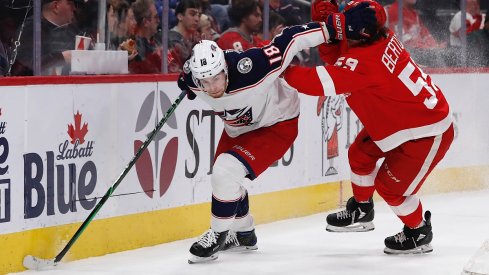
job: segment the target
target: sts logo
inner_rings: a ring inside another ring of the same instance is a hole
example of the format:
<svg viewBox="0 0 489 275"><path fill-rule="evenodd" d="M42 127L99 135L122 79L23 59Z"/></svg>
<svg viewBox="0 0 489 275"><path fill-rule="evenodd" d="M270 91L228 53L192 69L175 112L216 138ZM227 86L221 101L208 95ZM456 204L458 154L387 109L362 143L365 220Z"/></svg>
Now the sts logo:
<svg viewBox="0 0 489 275"><path fill-rule="evenodd" d="M24 155L24 218L29 219L38 217L46 210L48 216L58 213L63 214L70 212L76 212L78 204L85 210L91 210L96 204L96 199L92 194L96 186L97 180L97 170L95 164L89 158L93 153L93 149L94 141L87 141L85 138L88 132L88 123L82 123L82 115L78 111L74 116L74 124L69 124L67 132L69 139L59 144L57 153L50 151L45 152L45 156L42 156L37 153L28 153Z"/></svg>
<svg viewBox="0 0 489 275"><path fill-rule="evenodd" d="M157 133L153 141L154 147L149 146L143 153L135 165L138 178L142 189L149 198L153 198L153 194L155 190L155 181L159 187L159 197L162 197L168 189L173 179L177 162L178 149L177 124L176 116L174 113L167 121L161 132ZM145 99L139 111L135 128L135 132L139 137L134 140L134 154L139 149L146 139L148 134L152 131L161 118L159 114L164 113L169 109L172 103L166 94L160 90L159 95L159 101L155 105L156 92L152 91ZM151 120L153 111L156 111L156 120ZM158 106L162 110L158 113ZM159 155L162 150L161 161Z"/></svg>
<svg viewBox="0 0 489 275"><path fill-rule="evenodd" d="M8 177L9 167L6 163L9 155L9 145L8 141L4 135L6 133L7 123L4 121L2 121L2 110L0 107L0 223L10 221L10 180Z"/></svg>

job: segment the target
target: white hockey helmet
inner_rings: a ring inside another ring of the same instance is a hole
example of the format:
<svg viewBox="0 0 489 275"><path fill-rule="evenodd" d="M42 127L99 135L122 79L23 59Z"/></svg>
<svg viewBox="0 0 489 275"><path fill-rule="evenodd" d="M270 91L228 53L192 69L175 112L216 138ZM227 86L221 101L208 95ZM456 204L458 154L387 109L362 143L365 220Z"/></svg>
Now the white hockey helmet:
<svg viewBox="0 0 489 275"><path fill-rule="evenodd" d="M194 77L199 80L217 75L224 70L227 76L227 66L223 50L213 41L207 40L202 40L194 46L192 51L192 55L189 61L189 66L193 76Z"/></svg>

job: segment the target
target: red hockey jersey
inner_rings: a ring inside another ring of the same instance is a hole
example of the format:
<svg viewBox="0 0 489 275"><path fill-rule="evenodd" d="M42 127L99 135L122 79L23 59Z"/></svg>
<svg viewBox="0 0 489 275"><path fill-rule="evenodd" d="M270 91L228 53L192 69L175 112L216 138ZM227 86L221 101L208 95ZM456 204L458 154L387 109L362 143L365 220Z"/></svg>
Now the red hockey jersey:
<svg viewBox="0 0 489 275"><path fill-rule="evenodd" d="M239 29L235 28L231 28L222 34L217 43L220 48L224 50L229 49L239 51L244 51L251 48L256 47L261 47L266 45L265 42L255 35L251 36L251 41L245 39L243 34L239 32Z"/></svg>
<svg viewBox="0 0 489 275"><path fill-rule="evenodd" d="M441 91L432 81L429 75L425 74L411 58L401 42L391 32L387 38L368 46L353 47L341 54L334 65L320 66L314 68L296 67L290 67L284 74L286 81L301 93L318 96L344 94L349 105L364 125L366 130L382 151L386 152L409 140L442 134L453 123L449 110L449 105Z"/></svg>

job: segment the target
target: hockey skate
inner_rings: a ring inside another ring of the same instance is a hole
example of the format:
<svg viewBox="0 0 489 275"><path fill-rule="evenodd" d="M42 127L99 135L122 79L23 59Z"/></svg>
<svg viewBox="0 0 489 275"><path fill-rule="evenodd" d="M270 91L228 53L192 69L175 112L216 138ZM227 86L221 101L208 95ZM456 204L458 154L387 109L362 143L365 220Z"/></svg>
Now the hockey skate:
<svg viewBox="0 0 489 275"><path fill-rule="evenodd" d="M433 250L431 243L433 236L432 231L431 220L431 215L430 211L425 211L425 225L421 227L414 229L404 226L403 231L393 236L387 237L385 240L385 244L386 248L383 250L387 254L419 254L432 252Z"/></svg>
<svg viewBox="0 0 489 275"><path fill-rule="evenodd" d="M228 232L229 231L219 232L215 232L211 229L210 229L199 237L198 241L193 244L190 249L191 256L188 260L189 265L190 264L204 262L217 259L219 251L223 249Z"/></svg>
<svg viewBox="0 0 489 275"><path fill-rule="evenodd" d="M257 238L254 229L250 231L240 232L229 231L225 243L224 247L221 251L226 251L235 252L251 250L258 250L257 243Z"/></svg>
<svg viewBox="0 0 489 275"><path fill-rule="evenodd" d="M375 229L373 222L374 216L374 206L372 198L370 198L368 203L358 203L352 196L348 201L345 209L336 213L329 214L327 217L327 224L326 230L330 232L365 232L370 231Z"/></svg>

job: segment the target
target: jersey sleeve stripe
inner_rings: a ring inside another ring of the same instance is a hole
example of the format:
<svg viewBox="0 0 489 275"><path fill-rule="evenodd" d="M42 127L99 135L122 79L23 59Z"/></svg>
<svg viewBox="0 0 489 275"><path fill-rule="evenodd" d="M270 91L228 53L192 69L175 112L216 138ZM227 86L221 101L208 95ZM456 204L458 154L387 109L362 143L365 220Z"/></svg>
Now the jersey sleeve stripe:
<svg viewBox="0 0 489 275"><path fill-rule="evenodd" d="M276 73L280 73L286 69L290 64L294 57L300 50L316 46L320 44L325 42L325 35L323 29L319 28L314 28L310 30L297 33L292 36L293 39L289 42L283 54L282 62L279 67L271 71L261 79L252 85L240 88L229 92L229 94L237 93L254 87L260 85L268 78ZM318 36L318 32L321 32L321 36ZM306 38L302 38L302 36L307 36ZM274 80L276 76L274 76L273 79Z"/></svg>
<svg viewBox="0 0 489 275"><path fill-rule="evenodd" d="M333 80L329 74L324 66L317 66L316 68L316 72L322 85L325 97L326 96L332 96L336 95L336 89Z"/></svg>
<svg viewBox="0 0 489 275"><path fill-rule="evenodd" d="M293 38L295 38L302 35L307 35L312 33L321 31L324 38L326 38L326 35L324 33L324 29L322 28L316 28L314 29L310 29L306 31L299 32L292 35ZM327 32L327 29L326 30Z"/></svg>
<svg viewBox="0 0 489 275"><path fill-rule="evenodd" d="M288 52L290 48L295 42L295 40L292 40L289 45L286 49L284 55L283 53L284 58L283 58L281 63L280 66L266 74L264 77L257 82L252 85L251 85L234 90L229 92L229 94L232 94L244 91L245 90L253 88L260 85L268 78L272 75L276 73L278 72L276 71L283 71L284 60L286 60L288 55ZM287 64L287 67L290 63L290 60Z"/></svg>
<svg viewBox="0 0 489 275"><path fill-rule="evenodd" d="M325 23L323 22L321 22L321 26L324 39L326 42L330 40L330 38L329 31L328 31Z"/></svg>

